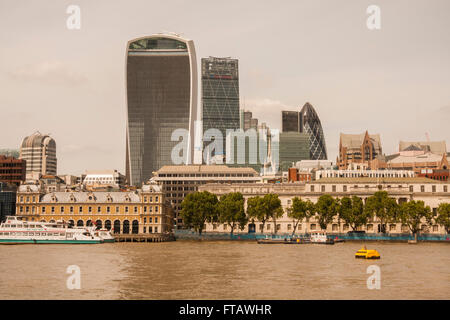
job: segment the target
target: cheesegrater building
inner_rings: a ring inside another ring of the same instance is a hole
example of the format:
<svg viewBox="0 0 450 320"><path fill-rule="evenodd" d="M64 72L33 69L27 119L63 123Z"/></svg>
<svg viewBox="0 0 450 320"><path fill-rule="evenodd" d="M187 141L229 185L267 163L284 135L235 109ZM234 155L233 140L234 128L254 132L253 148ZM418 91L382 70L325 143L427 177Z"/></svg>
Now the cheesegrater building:
<svg viewBox="0 0 450 320"><path fill-rule="evenodd" d="M236 130L240 128L239 91L238 59L210 57L208 58L202 58L202 109L203 131L204 135L208 129L218 129L222 134L222 139L217 142L223 145L222 154L215 149L213 156L225 156L225 143L227 130ZM205 140L204 147L208 146L211 142Z"/></svg>
<svg viewBox="0 0 450 320"><path fill-rule="evenodd" d="M129 184L137 186L151 178L153 172L159 170L163 165L182 164L188 164L192 162L194 150L194 122L197 118L197 71L195 50L193 41L184 39L177 35L169 34L157 34L151 36L134 39L128 42L126 54L127 117L126 160L126 177ZM175 148L182 140L176 132L177 128L188 133L185 150L178 152ZM182 163L174 163L172 153L178 157L182 157Z"/></svg>

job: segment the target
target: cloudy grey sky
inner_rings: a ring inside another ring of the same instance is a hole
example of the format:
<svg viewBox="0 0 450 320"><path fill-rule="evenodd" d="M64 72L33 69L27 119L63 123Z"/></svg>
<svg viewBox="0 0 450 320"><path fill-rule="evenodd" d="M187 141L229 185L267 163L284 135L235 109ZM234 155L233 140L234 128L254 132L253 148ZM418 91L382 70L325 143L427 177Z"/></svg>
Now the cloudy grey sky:
<svg viewBox="0 0 450 320"><path fill-rule="evenodd" d="M384 152L391 153L397 150L399 140L425 140L426 131L432 140L450 140L450 0L416 1L352 0L342 1L326 0L290 1L216 0L116 1L97 0L93 1L24 1L0 0L0 148L18 148L23 138L36 130L51 134L57 142L58 173L78 174L91 169L117 169L124 172L126 110L124 70L126 42L131 38L167 31L176 32L194 40L198 58L210 56L229 56L239 58L241 105L274 128L280 128L281 110L299 110L307 100L313 105L321 118L330 159L336 160L340 132L359 133L368 129L370 133L380 133ZM381 7L381 30L371 30L366 27L367 7L373 3ZM81 30L67 30L67 7L73 4L81 7Z"/></svg>

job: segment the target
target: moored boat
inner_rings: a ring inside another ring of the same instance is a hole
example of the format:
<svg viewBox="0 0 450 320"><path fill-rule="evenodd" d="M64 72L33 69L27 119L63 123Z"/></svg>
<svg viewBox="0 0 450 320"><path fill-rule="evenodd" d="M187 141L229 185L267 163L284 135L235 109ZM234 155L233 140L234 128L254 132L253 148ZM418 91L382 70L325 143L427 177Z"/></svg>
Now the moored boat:
<svg viewBox="0 0 450 320"><path fill-rule="evenodd" d="M114 237L108 229L103 228L94 231L94 235L97 236L103 240L103 242L107 243L111 243L115 242L115 238Z"/></svg>
<svg viewBox="0 0 450 320"><path fill-rule="evenodd" d="M63 222L48 223L46 222L23 221L20 217L12 216L8 216L4 222L0 224L0 244L83 244L91 244L102 243L103 241L100 237L96 236L87 228L73 228Z"/></svg>
<svg viewBox="0 0 450 320"><path fill-rule="evenodd" d="M311 243L316 244L334 244L335 242L332 238L328 238L326 232L321 230L322 231L315 231L311 232L310 237L310 239Z"/></svg>

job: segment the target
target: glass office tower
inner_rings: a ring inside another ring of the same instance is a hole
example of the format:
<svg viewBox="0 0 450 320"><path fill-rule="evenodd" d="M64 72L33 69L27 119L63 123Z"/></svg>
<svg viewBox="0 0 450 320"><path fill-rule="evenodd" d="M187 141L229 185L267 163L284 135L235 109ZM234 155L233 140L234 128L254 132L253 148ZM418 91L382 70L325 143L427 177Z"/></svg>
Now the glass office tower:
<svg viewBox="0 0 450 320"><path fill-rule="evenodd" d="M185 152L181 151L178 155L182 157L183 163L188 164L192 162L194 147L194 122L197 117L197 73L195 49L193 41L184 39L177 35L167 34L157 34L152 36L133 39L127 43L126 64L127 107L126 173L129 185L139 185L152 177L152 172L156 171L165 165L180 164L173 162L172 151L182 140L172 141L172 135L176 129L183 129L188 131Z"/></svg>
<svg viewBox="0 0 450 320"><path fill-rule="evenodd" d="M208 58L202 58L202 108L203 134L209 129L217 129L221 131L222 135L222 141L218 142L223 145L223 153L218 152L214 152L213 156L225 156L225 151L226 129L236 130L240 128L239 91L238 59L210 57ZM211 143L210 141L204 141L204 148Z"/></svg>
<svg viewBox="0 0 450 320"><path fill-rule="evenodd" d="M310 136L310 160L327 160L327 153L324 135L320 119L316 112L310 103L307 102L300 111L303 125L302 128L302 132L308 133Z"/></svg>
<svg viewBox="0 0 450 320"><path fill-rule="evenodd" d="M301 132L302 130L301 115L302 114L296 111L282 111L282 132Z"/></svg>

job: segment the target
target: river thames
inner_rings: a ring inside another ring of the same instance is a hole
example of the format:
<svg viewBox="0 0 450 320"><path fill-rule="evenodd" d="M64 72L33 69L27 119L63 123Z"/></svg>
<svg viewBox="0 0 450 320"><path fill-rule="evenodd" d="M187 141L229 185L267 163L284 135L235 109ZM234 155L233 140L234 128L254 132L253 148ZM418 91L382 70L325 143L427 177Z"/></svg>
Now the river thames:
<svg viewBox="0 0 450 320"><path fill-rule="evenodd" d="M178 241L161 243L119 243L92 245L0 245L0 299L450 299L450 243L421 243L414 245L399 243L366 243L368 249L377 249L381 255L381 260L362 260L354 258L354 254L363 244L359 242L340 243L333 245L259 245L255 242L235 241ZM81 273L81 289L68 290L66 283L70 275L66 272L69 265L79 266ZM371 265L379 266L381 273L381 288L369 290L367 286L367 268Z"/></svg>

